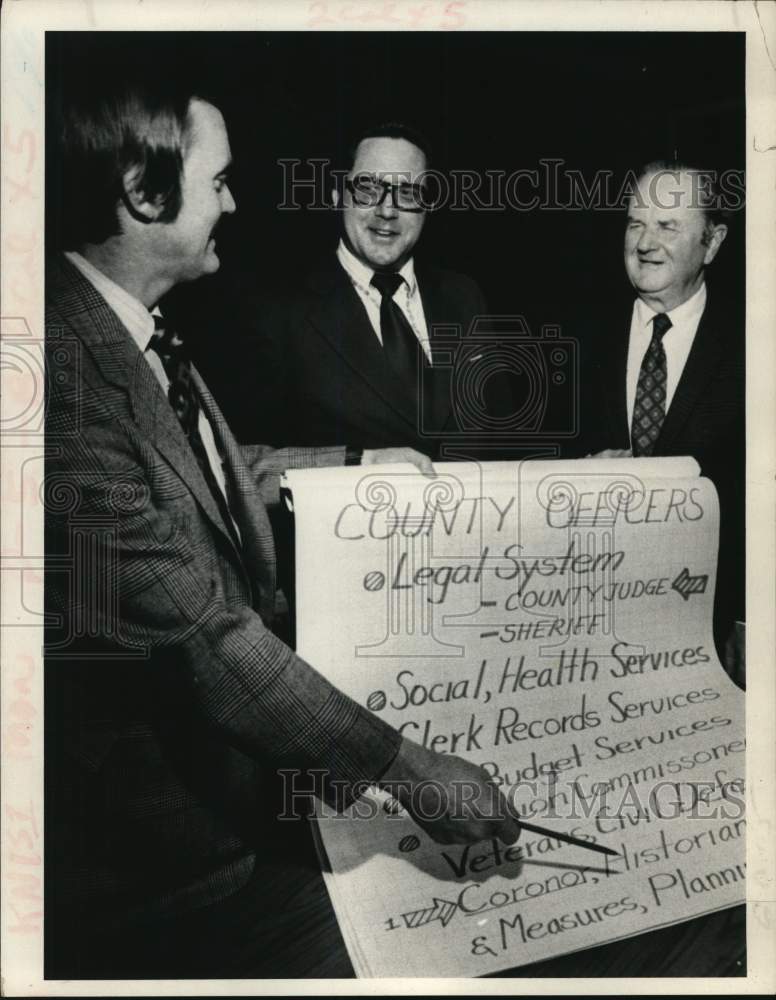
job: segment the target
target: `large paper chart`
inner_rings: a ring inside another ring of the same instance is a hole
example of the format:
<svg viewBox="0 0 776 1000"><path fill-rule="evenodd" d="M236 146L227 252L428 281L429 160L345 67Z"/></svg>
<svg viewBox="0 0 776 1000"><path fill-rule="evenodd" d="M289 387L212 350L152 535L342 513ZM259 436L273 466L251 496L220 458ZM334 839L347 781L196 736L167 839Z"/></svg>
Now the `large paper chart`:
<svg viewBox="0 0 776 1000"><path fill-rule="evenodd" d="M438 478L428 480L407 465L289 472L297 527L298 651L338 686L409 737L441 753L455 752L485 767L526 820L614 848L620 857L611 858L526 831L511 849L494 840L466 847L436 845L385 793L375 790L342 817L323 809L318 828L328 860L327 886L358 976L477 976L585 948L739 903L745 899L743 695L728 679L714 653L711 628L718 531L718 505L714 489L690 459L438 465Z"/></svg>

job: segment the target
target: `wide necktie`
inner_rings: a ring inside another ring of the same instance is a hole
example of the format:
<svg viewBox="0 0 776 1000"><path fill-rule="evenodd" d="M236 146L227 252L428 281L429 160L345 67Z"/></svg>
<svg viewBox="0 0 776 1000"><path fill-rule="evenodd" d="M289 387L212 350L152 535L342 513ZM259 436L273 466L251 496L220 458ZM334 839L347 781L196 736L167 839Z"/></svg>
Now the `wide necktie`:
<svg viewBox="0 0 776 1000"><path fill-rule="evenodd" d="M160 358L169 381L168 400L190 444L201 470L233 539L239 550L240 544L228 503L215 475L199 430L200 405L196 388L192 380L191 363L184 342L173 328L166 326L163 317L154 315L155 332L148 345L148 350L153 350Z"/></svg>
<svg viewBox="0 0 776 1000"><path fill-rule="evenodd" d="M397 272L375 272L370 282L381 294L380 318L381 335L384 353L395 373L407 387L413 399L417 399L420 343L401 309L392 298L404 280Z"/></svg>
<svg viewBox="0 0 776 1000"><path fill-rule="evenodd" d="M635 397L631 433L632 452L634 457L651 455L664 421L666 409L666 392L667 368L663 337L673 324L665 313L659 313L653 319L653 334L640 368Z"/></svg>

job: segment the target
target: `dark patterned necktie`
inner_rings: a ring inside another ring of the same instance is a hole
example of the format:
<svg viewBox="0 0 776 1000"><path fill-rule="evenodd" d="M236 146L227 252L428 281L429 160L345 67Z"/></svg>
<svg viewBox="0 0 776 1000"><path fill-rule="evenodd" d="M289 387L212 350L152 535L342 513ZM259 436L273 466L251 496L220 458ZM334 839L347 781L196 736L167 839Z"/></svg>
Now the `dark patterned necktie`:
<svg viewBox="0 0 776 1000"><path fill-rule="evenodd" d="M653 333L650 343L642 361L637 384L634 406L631 433L632 450L634 457L651 455L656 441L659 436L665 416L667 369L665 350L662 341L665 334L673 325L667 314L659 313L653 319Z"/></svg>
<svg viewBox="0 0 776 1000"><path fill-rule="evenodd" d="M226 498L214 473L199 430L200 405L196 388L192 380L191 362L183 340L172 327L166 327L163 317L154 315L155 332L148 345L148 350L153 350L160 358L169 381L168 400L189 442L206 481L236 544L240 548L239 540Z"/></svg>
<svg viewBox="0 0 776 1000"><path fill-rule="evenodd" d="M370 282L381 294L380 318L381 335L384 353L394 371L412 394L413 399L417 398L419 354L420 343L401 309L392 298L404 280L397 272L375 272Z"/></svg>

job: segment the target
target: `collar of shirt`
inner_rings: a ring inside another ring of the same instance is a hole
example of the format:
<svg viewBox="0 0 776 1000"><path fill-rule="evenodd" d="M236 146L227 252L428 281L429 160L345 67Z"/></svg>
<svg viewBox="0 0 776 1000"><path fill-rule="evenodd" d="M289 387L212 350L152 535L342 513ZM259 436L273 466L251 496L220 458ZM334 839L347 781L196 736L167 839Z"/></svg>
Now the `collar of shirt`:
<svg viewBox="0 0 776 1000"><path fill-rule="evenodd" d="M375 272L356 258L341 240L337 249L337 258L350 280L365 309L371 326L378 341L382 344L382 337L380 325L380 315L382 299L379 292L370 282ZM409 259L398 273L405 279L394 295L394 301L407 320L430 362L432 357L424 311L412 259Z"/></svg>
<svg viewBox="0 0 776 1000"><path fill-rule="evenodd" d="M103 297L133 338L141 353L145 353L155 330L153 315L161 315L157 306L152 313L137 299L98 269L80 254L76 252L66 252L65 256L83 275Z"/></svg>
<svg viewBox="0 0 776 1000"><path fill-rule="evenodd" d="M666 357L666 411L670 407L692 347L699 323L706 304L707 295L705 282L692 297L667 314L673 324L662 338ZM640 368L653 334L652 320L658 313L637 297L632 313L626 376L626 402L629 428L631 427Z"/></svg>
<svg viewBox="0 0 776 1000"><path fill-rule="evenodd" d="M671 321L672 325L663 338L670 337L675 328L679 333L691 330L693 337L706 304L707 294L705 281L695 294L683 303L666 314ZM634 311L636 320L641 330L651 338L652 334L652 321L658 313L644 302L641 298L637 298Z"/></svg>
<svg viewBox="0 0 776 1000"><path fill-rule="evenodd" d="M337 258L344 269L355 285L361 289L364 293L380 301L380 292L370 284L375 271L364 264L352 253L341 238L337 250ZM413 299L417 290L417 283L414 270L414 263L411 257L398 272L405 281L408 297Z"/></svg>

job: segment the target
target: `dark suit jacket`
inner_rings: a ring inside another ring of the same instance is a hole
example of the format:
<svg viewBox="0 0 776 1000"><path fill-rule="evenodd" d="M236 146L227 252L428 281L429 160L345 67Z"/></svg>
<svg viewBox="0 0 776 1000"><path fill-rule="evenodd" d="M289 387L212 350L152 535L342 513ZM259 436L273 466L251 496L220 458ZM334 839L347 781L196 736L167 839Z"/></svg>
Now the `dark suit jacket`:
<svg viewBox="0 0 776 1000"><path fill-rule="evenodd" d="M265 504L277 500L278 474L284 467L341 464L343 449L279 451L260 446L241 451L196 371L193 377L223 453L243 549L239 553L178 422L152 370L106 302L69 262L58 258L47 277L46 612L50 616L46 652L47 931L80 916L103 923L184 911L221 899L248 882L260 837L261 815L278 807L263 800L261 767L323 768L321 794L333 798L331 779L373 780L390 764L398 747L397 733L335 689L270 631L275 593L275 556Z"/></svg>
<svg viewBox="0 0 776 1000"><path fill-rule="evenodd" d="M223 394L222 404L240 440L253 441L259 435L277 446L293 443L318 446L340 443L360 448L411 446L435 458L446 433L458 431L451 381L455 358L448 339L443 348L432 332L435 326L456 327L465 338L473 320L487 311L480 290L470 278L445 271L417 268L417 279L432 347L433 366L424 365L420 405L416 404L412 394L387 365L365 309L345 271L334 258L330 266L308 277L302 288L271 303L258 305L247 319L234 385ZM493 384L494 399L504 389Z"/></svg>
<svg viewBox="0 0 776 1000"><path fill-rule="evenodd" d="M653 452L656 457L690 455L699 462L702 474L713 481L719 494L721 523L719 567L715 619L718 641L735 617L744 618L745 488L745 327L743 311L708 290L707 302L684 369ZM577 454L595 453L605 448L630 448L630 437L626 401L626 369L633 300L581 331L582 369L583 432Z"/></svg>

